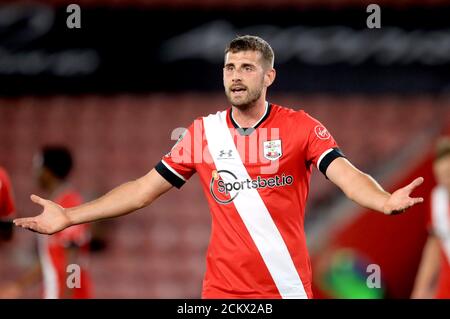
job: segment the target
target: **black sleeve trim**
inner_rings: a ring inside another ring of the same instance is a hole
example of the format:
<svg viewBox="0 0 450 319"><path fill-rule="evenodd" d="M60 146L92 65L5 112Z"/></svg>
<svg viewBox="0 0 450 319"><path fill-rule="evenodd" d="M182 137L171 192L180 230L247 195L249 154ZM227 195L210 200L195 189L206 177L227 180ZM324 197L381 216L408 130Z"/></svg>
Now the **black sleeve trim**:
<svg viewBox="0 0 450 319"><path fill-rule="evenodd" d="M341 151L339 148L333 148L333 150L331 151L326 155L324 157L321 161L319 165L319 169L325 176L328 180L328 178L326 175L326 171L329 165L337 158L341 157L345 157L345 156Z"/></svg>
<svg viewBox="0 0 450 319"><path fill-rule="evenodd" d="M171 171L160 161L155 167L155 170L172 185L179 189L180 187L184 185L185 181L176 175Z"/></svg>

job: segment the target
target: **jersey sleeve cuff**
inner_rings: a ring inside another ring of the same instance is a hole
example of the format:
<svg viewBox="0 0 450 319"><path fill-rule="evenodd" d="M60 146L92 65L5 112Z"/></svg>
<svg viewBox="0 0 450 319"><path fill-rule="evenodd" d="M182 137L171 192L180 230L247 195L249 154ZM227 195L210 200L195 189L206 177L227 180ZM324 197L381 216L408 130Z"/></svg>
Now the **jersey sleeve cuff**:
<svg viewBox="0 0 450 319"><path fill-rule="evenodd" d="M345 157L345 156L341 151L340 149L336 147L328 150L323 153L319 160L317 164L318 169L324 174L327 179L329 178L326 175L326 171L329 165L337 158L341 157Z"/></svg>
<svg viewBox="0 0 450 319"><path fill-rule="evenodd" d="M155 170L165 179L172 185L177 188L181 188L184 184L186 182L184 178L172 168L167 164L163 161L161 161L155 166Z"/></svg>

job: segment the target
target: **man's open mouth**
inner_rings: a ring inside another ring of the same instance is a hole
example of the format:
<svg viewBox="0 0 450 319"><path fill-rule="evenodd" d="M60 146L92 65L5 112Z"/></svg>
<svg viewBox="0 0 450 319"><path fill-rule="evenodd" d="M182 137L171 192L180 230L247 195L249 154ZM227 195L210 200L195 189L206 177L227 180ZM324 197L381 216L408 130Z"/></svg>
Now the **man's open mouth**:
<svg viewBox="0 0 450 319"><path fill-rule="evenodd" d="M232 89L231 87L231 92L235 93L239 92L243 92L247 90L246 89L245 87L233 87Z"/></svg>

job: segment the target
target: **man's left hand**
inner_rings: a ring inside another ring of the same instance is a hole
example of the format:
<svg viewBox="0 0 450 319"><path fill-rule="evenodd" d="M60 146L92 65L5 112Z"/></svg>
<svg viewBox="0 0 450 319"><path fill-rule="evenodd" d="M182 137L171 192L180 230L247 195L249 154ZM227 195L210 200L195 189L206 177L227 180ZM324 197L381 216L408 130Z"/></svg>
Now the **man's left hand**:
<svg viewBox="0 0 450 319"><path fill-rule="evenodd" d="M408 185L404 187L399 189L391 194L389 198L386 201L383 207L383 212L387 215L392 215L402 213L406 211L409 208L419 203L421 203L425 200L421 197L410 197L410 195L414 189L423 183L424 179L423 177L419 177L412 182Z"/></svg>

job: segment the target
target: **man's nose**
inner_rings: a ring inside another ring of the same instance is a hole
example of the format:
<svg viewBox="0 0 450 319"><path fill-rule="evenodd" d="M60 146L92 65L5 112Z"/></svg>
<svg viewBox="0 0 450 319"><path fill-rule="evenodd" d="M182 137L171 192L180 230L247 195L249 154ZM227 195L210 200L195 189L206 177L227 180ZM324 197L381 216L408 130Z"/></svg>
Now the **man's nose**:
<svg viewBox="0 0 450 319"><path fill-rule="evenodd" d="M234 69L232 73L232 74L231 78L233 82L241 81L242 79L242 73L240 69Z"/></svg>
<svg viewBox="0 0 450 319"><path fill-rule="evenodd" d="M241 72L237 71L235 71L234 73L233 71L232 80L234 82L241 82L242 80Z"/></svg>

